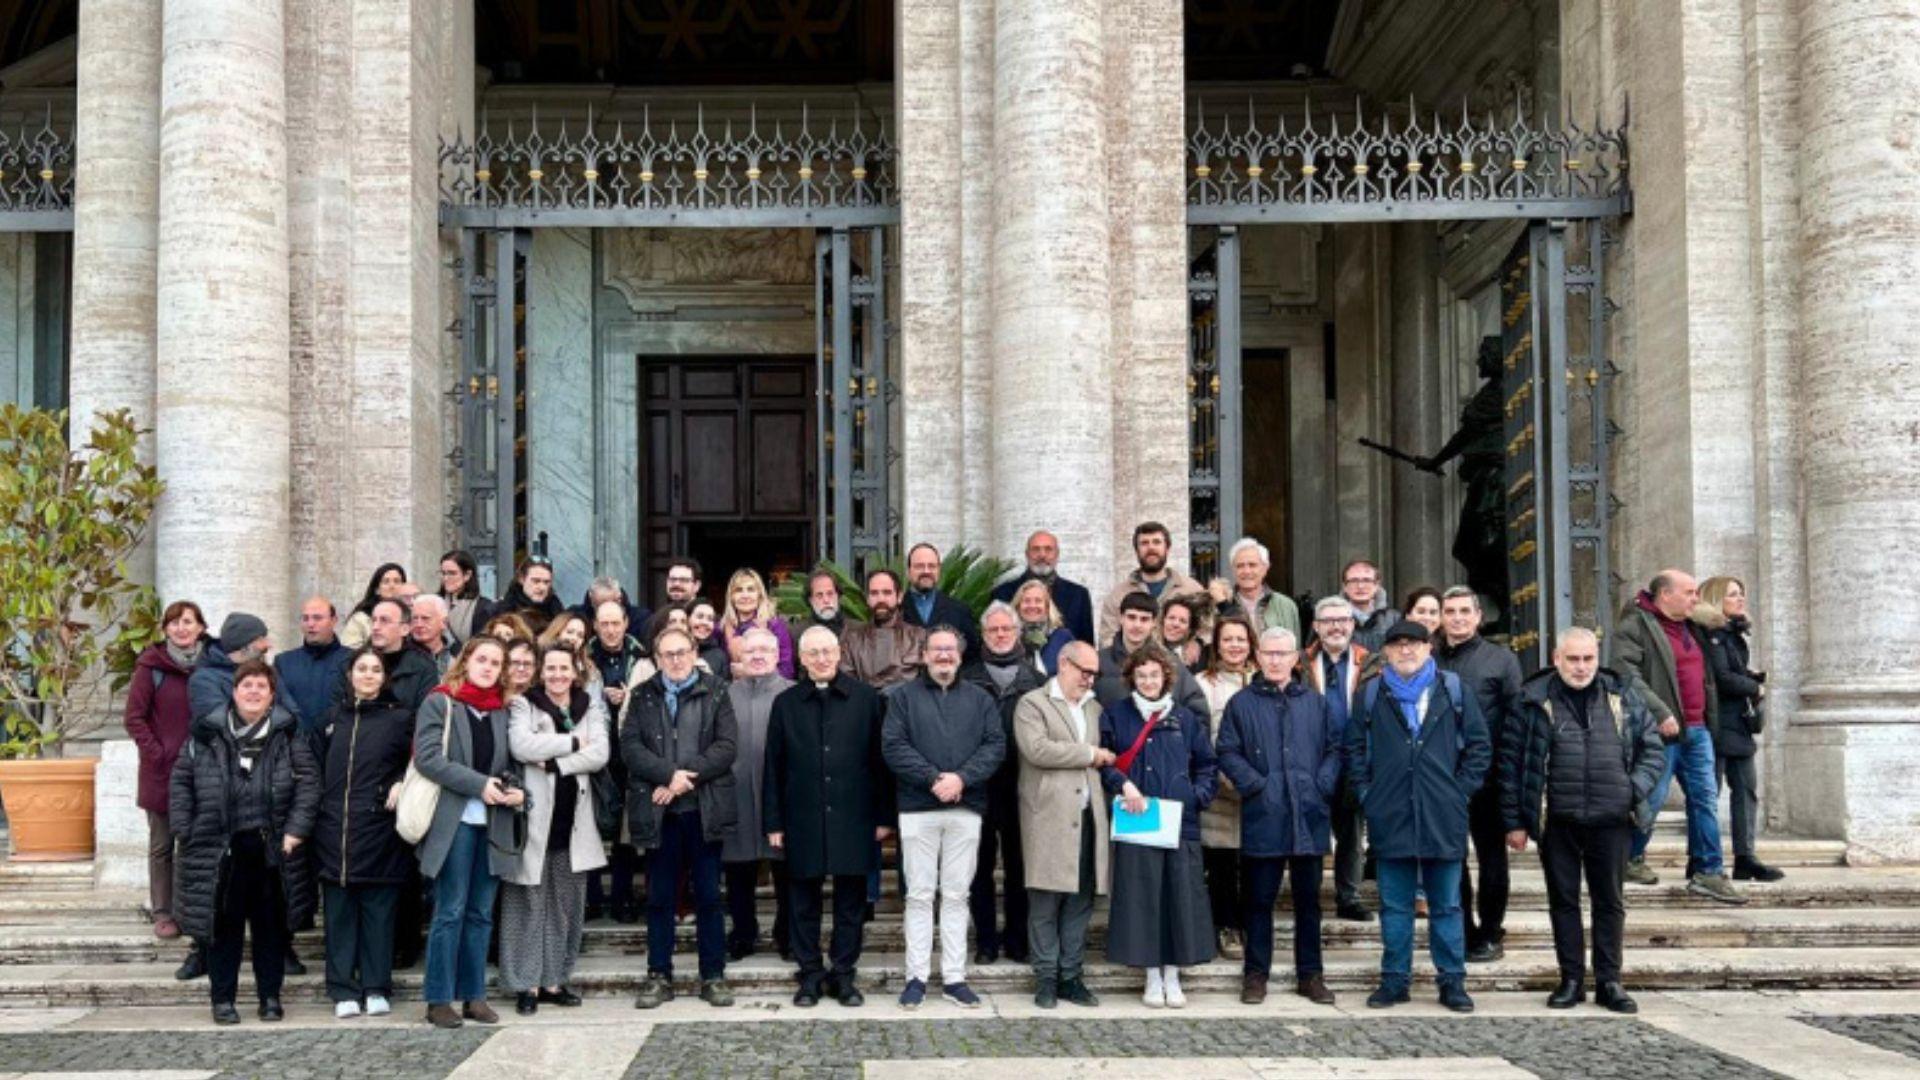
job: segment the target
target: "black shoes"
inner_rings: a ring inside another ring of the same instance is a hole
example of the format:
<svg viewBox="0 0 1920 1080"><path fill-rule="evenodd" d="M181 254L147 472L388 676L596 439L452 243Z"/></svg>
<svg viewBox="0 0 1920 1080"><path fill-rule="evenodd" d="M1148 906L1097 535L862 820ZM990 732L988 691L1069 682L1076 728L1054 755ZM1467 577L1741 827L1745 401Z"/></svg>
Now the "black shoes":
<svg viewBox="0 0 1920 1080"><path fill-rule="evenodd" d="M189 981L206 976L208 972L205 950L196 943L190 949L184 961L174 973L174 978L179 981Z"/></svg>
<svg viewBox="0 0 1920 1080"><path fill-rule="evenodd" d="M1370 994L1366 1001L1368 1008L1381 1009L1410 1001L1410 993L1406 986L1392 987L1383 984Z"/></svg>
<svg viewBox="0 0 1920 1080"><path fill-rule="evenodd" d="M1465 960L1470 963L1482 963L1496 961L1504 957L1504 947L1499 941L1484 941L1469 947L1465 954Z"/></svg>
<svg viewBox="0 0 1920 1080"><path fill-rule="evenodd" d="M1059 980L1057 987L1057 994L1060 999L1080 1007L1093 1007L1099 1004L1098 999L1079 977Z"/></svg>
<svg viewBox="0 0 1920 1080"><path fill-rule="evenodd" d="M1744 858L1736 857L1732 876L1734 880L1743 881L1775 882L1783 879L1785 875L1782 871L1761 862L1756 858Z"/></svg>
<svg viewBox="0 0 1920 1080"><path fill-rule="evenodd" d="M1569 1009L1586 1000L1583 979L1563 978L1559 986L1547 999L1547 1007L1551 1009Z"/></svg>
<svg viewBox="0 0 1920 1080"><path fill-rule="evenodd" d="M640 920L640 912L637 905L629 903L613 905L613 917L616 923L627 925L637 924Z"/></svg>
<svg viewBox="0 0 1920 1080"><path fill-rule="evenodd" d="M308 968L295 954L291 945L286 948L284 964L284 974L292 976L305 976L308 972Z"/></svg>
<svg viewBox="0 0 1920 1080"><path fill-rule="evenodd" d="M1597 987L1595 997L1596 1003L1612 1012L1620 1014L1637 1014L1638 1009L1637 1004L1624 990L1620 983L1616 981L1602 983Z"/></svg>
<svg viewBox="0 0 1920 1080"><path fill-rule="evenodd" d="M973 958L973 963L977 966L986 966L997 962L1000 958L1000 950L996 948L983 948L976 949Z"/></svg>
<svg viewBox="0 0 1920 1080"><path fill-rule="evenodd" d="M849 974L844 976L829 977L827 988L830 995L839 1001L843 1007L859 1007L864 1005L864 996L858 985L856 976Z"/></svg>
<svg viewBox="0 0 1920 1080"><path fill-rule="evenodd" d="M1338 905L1336 914L1339 920L1364 923L1372 921L1374 913L1356 901Z"/></svg>
<svg viewBox="0 0 1920 1080"><path fill-rule="evenodd" d="M541 1004L550 1004L562 1007L579 1007L582 1003L582 997L568 987L562 986L556 991L550 991L542 987L537 994L537 1001Z"/></svg>
<svg viewBox="0 0 1920 1080"><path fill-rule="evenodd" d="M1452 1012L1464 1014L1474 1012L1475 1005L1461 983L1449 981L1441 984L1438 989L1438 1002Z"/></svg>
<svg viewBox="0 0 1920 1080"><path fill-rule="evenodd" d="M804 1008L812 1008L818 1005L820 998L820 986L814 980L803 980L800 984L792 999L792 1003L797 1007Z"/></svg>
<svg viewBox="0 0 1920 1080"><path fill-rule="evenodd" d="M1052 1009L1057 1007L1058 1001L1058 981L1050 978L1042 978L1037 980L1034 998L1035 1006L1045 1009Z"/></svg>
<svg viewBox="0 0 1920 1080"><path fill-rule="evenodd" d="M261 1000L258 1007L258 1016L262 1021L273 1022L278 1022L284 1019L284 1010L280 1001L277 997L268 997Z"/></svg>
<svg viewBox="0 0 1920 1080"><path fill-rule="evenodd" d="M523 1016L531 1016L537 1013L539 1000L537 994L530 992L522 992L517 995L516 1004L516 1014Z"/></svg>
<svg viewBox="0 0 1920 1080"><path fill-rule="evenodd" d="M727 954L730 960L735 962L743 960L753 955L756 950L754 941L732 941L727 945Z"/></svg>
<svg viewBox="0 0 1920 1080"><path fill-rule="evenodd" d="M212 1019L218 1025L226 1026L237 1025L241 1023L241 1017L234 1003L230 1002L217 1003L212 1006Z"/></svg>

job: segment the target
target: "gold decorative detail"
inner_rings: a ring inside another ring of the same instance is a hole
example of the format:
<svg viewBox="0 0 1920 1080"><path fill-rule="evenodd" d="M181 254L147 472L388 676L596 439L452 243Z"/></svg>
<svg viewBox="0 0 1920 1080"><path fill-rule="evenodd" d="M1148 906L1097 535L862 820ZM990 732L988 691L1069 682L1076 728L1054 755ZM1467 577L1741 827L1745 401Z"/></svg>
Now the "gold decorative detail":
<svg viewBox="0 0 1920 1080"><path fill-rule="evenodd" d="M542 170L537 168L528 169L528 178L532 181L537 182L541 180L544 174Z"/></svg>
<svg viewBox="0 0 1920 1080"><path fill-rule="evenodd" d="M497 397L499 393L499 381L497 376L489 375L487 378L487 392L489 397Z"/></svg>
<svg viewBox="0 0 1920 1080"><path fill-rule="evenodd" d="M1214 375L1211 379L1209 385L1210 393L1215 396L1219 396L1221 389L1221 383L1218 375Z"/></svg>
<svg viewBox="0 0 1920 1080"><path fill-rule="evenodd" d="M1470 174L1476 171L1477 166L1474 161L1469 159L1460 161L1459 172L1463 174Z"/></svg>
<svg viewBox="0 0 1920 1080"><path fill-rule="evenodd" d="M1417 160L1409 160L1405 167L1405 171L1410 174L1419 174L1423 171L1424 167L1423 163Z"/></svg>
<svg viewBox="0 0 1920 1080"><path fill-rule="evenodd" d="M1565 168L1569 171L1575 171L1582 168L1583 162L1577 158L1571 158L1566 161Z"/></svg>
<svg viewBox="0 0 1920 1080"><path fill-rule="evenodd" d="M596 169L589 168L583 171L583 178L588 181L594 181L598 179L601 173Z"/></svg>
<svg viewBox="0 0 1920 1080"><path fill-rule="evenodd" d="M1254 164L1249 164L1246 171L1249 179L1258 179L1265 172L1261 166Z"/></svg>
<svg viewBox="0 0 1920 1080"><path fill-rule="evenodd" d="M1539 549L1536 541L1529 539L1515 546L1511 551L1511 558L1514 563L1523 562Z"/></svg>
<svg viewBox="0 0 1920 1080"><path fill-rule="evenodd" d="M1205 179L1211 175L1211 167L1203 164L1195 167L1194 171L1197 178Z"/></svg>
<svg viewBox="0 0 1920 1080"><path fill-rule="evenodd" d="M705 181L709 175L709 171L704 168L696 168L693 172L693 177L698 181Z"/></svg>
<svg viewBox="0 0 1920 1080"><path fill-rule="evenodd" d="M1309 163L1302 165L1300 171L1302 176L1312 176L1317 174L1318 170L1315 165Z"/></svg>
<svg viewBox="0 0 1920 1080"><path fill-rule="evenodd" d="M1357 163L1353 166L1352 171L1355 176L1366 176L1370 171L1370 167L1364 163Z"/></svg>
<svg viewBox="0 0 1920 1080"><path fill-rule="evenodd" d="M746 175L749 180L758 180L763 172L757 167L751 167L746 171Z"/></svg>
<svg viewBox="0 0 1920 1080"><path fill-rule="evenodd" d="M1510 162L1511 166L1514 171L1523 171L1528 167L1529 163L1528 159L1516 157Z"/></svg>
<svg viewBox="0 0 1920 1080"><path fill-rule="evenodd" d="M475 171L475 178L477 182L484 183L490 180L491 174L490 170L483 168Z"/></svg>
<svg viewBox="0 0 1920 1080"><path fill-rule="evenodd" d="M1591 367L1587 370L1586 377L1586 382L1590 389L1595 388L1600 380L1600 376L1597 368Z"/></svg>
<svg viewBox="0 0 1920 1080"><path fill-rule="evenodd" d="M51 181L55 176L54 170L50 169L42 169L39 173L39 178L44 181Z"/></svg>
<svg viewBox="0 0 1920 1080"><path fill-rule="evenodd" d="M856 166L851 171L851 177L856 181L865 179L868 174L864 167Z"/></svg>
<svg viewBox="0 0 1920 1080"><path fill-rule="evenodd" d="M809 165L803 165L797 172L798 177L803 181L811 178L815 172Z"/></svg>
<svg viewBox="0 0 1920 1080"><path fill-rule="evenodd" d="M655 179L655 174L650 170L644 170L639 173L639 178L642 183L650 183Z"/></svg>

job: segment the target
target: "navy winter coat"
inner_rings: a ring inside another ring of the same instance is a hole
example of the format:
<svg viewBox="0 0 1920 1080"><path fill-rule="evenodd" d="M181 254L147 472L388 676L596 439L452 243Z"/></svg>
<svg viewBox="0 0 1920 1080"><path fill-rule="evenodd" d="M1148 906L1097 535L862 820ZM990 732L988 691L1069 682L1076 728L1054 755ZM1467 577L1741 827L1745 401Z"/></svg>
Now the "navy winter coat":
<svg viewBox="0 0 1920 1080"><path fill-rule="evenodd" d="M1340 738L1323 696L1294 681L1282 689L1263 677L1259 677L1229 700L1221 721L1216 748L1220 769L1241 794L1241 853L1251 857L1290 857L1328 854L1330 847L1331 802L1341 770Z"/></svg>
<svg viewBox="0 0 1920 1080"><path fill-rule="evenodd" d="M336 639L325 646L303 645L299 648L282 652L274 657L273 665L279 677L282 702L290 706L295 715L302 733L312 734L325 728L334 705L336 688L344 679L349 660L353 652Z"/></svg>
<svg viewBox="0 0 1920 1080"><path fill-rule="evenodd" d="M1450 673L1436 671L1419 737L1410 737L1404 718L1384 683L1384 674L1362 685L1356 696L1356 721L1347 726L1347 754L1350 781L1364 811L1372 849L1378 858L1413 858L1454 861L1466 858L1469 799L1480 786L1491 764L1491 741L1473 693L1458 688L1460 707L1457 711L1447 683L1459 684ZM1370 694L1374 699L1370 710L1364 704Z"/></svg>
<svg viewBox="0 0 1920 1080"><path fill-rule="evenodd" d="M1143 795L1182 803L1181 840L1198 843L1200 839L1200 811L1210 804L1218 789L1217 764L1207 722L1176 703L1159 721L1124 775L1114 765L1101 768L1103 784L1109 795L1119 795L1129 779ZM1130 695L1105 708L1100 717L1100 745L1119 755L1125 754L1138 736L1145 721Z"/></svg>

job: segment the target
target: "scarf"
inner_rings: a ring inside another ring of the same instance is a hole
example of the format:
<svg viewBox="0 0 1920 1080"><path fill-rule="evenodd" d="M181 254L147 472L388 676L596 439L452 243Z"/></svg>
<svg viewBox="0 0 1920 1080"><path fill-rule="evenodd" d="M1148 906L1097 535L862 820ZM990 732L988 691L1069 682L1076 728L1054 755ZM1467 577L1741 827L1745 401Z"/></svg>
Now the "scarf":
<svg viewBox="0 0 1920 1080"><path fill-rule="evenodd" d="M1023 623L1021 629L1021 636L1022 642L1029 650L1038 651L1044 648L1051 636L1051 628L1045 623Z"/></svg>
<svg viewBox="0 0 1920 1080"><path fill-rule="evenodd" d="M578 721L584 717L590 706L586 692L576 686L570 690L568 702L564 708L552 701L544 686L534 686L524 695L530 704L539 709L553 719L561 733L571 733Z"/></svg>
<svg viewBox="0 0 1920 1080"><path fill-rule="evenodd" d="M1410 736L1417 738L1421 728L1418 704L1421 697L1433 684L1437 677L1437 667L1430 658L1419 671L1410 679L1403 678L1393 666L1387 665L1382 675L1386 689L1400 710Z"/></svg>
<svg viewBox="0 0 1920 1080"><path fill-rule="evenodd" d="M249 726L243 722L236 709L228 708L228 730L237 742L240 754L239 765L244 773L250 774L255 762L264 746L267 735L270 730L271 710Z"/></svg>
<svg viewBox="0 0 1920 1080"><path fill-rule="evenodd" d="M430 693L441 693L480 712L489 712L503 708L505 704L504 693L498 684L489 688L483 688L471 683L463 683L456 689L443 684L434 687Z"/></svg>
<svg viewBox="0 0 1920 1080"><path fill-rule="evenodd" d="M1002 655L983 650L983 661L986 672L1001 693L1005 693L1015 680L1020 665L1027 662L1028 658L1024 648L1017 646L1012 650Z"/></svg>
<svg viewBox="0 0 1920 1080"><path fill-rule="evenodd" d="M1130 697L1149 727L1157 724L1171 711L1171 693L1164 693L1160 698L1150 700L1142 697L1136 690Z"/></svg>
<svg viewBox="0 0 1920 1080"><path fill-rule="evenodd" d="M205 638L196 639L189 649L180 649L169 640L164 643L165 650L171 661L182 670L191 671L197 666L204 652Z"/></svg>
<svg viewBox="0 0 1920 1080"><path fill-rule="evenodd" d="M697 670L690 673L686 679L677 683L662 671L661 680L665 695L665 701L670 720L677 722L677 712L680 695L694 686L698 680L699 673Z"/></svg>

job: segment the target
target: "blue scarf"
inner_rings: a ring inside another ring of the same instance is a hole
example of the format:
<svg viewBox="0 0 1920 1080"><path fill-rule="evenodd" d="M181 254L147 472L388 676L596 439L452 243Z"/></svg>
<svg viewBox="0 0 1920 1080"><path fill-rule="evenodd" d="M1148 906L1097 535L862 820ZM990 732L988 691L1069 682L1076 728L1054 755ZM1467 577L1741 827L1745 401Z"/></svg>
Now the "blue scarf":
<svg viewBox="0 0 1920 1080"><path fill-rule="evenodd" d="M1430 689L1437 677L1437 667L1430 657L1422 668L1410 679L1404 679L1390 663L1383 671L1384 685L1401 712L1410 736L1417 739L1421 727L1418 706L1421 696Z"/></svg>
<svg viewBox="0 0 1920 1080"><path fill-rule="evenodd" d="M696 668L684 681L677 683L663 673L660 675L665 693L665 701L670 720L677 723L677 708L680 694L689 689L698 681L699 673Z"/></svg>

